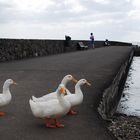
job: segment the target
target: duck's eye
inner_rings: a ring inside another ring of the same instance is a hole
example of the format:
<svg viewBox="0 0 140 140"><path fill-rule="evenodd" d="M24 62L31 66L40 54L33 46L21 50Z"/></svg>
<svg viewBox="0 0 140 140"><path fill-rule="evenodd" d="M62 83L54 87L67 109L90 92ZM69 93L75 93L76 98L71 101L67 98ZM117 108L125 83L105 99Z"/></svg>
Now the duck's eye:
<svg viewBox="0 0 140 140"><path fill-rule="evenodd" d="M83 82L86 82L86 80L83 80Z"/></svg>

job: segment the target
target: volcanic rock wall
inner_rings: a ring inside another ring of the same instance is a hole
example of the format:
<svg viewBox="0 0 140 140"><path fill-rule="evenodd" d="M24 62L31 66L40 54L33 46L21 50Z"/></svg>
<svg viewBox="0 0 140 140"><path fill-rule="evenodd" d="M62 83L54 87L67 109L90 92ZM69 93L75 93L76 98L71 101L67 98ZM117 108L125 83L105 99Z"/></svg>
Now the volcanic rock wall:
<svg viewBox="0 0 140 140"><path fill-rule="evenodd" d="M114 78L112 82L109 86L109 87L104 90L102 99L98 108L98 110L103 119L107 120L111 119L114 114L116 110L121 97L124 86L128 73L130 65L134 55L134 51L132 51L130 55L131 56L128 56L127 60L123 63L118 72Z"/></svg>
<svg viewBox="0 0 140 140"><path fill-rule="evenodd" d="M0 39L0 62L8 61L13 60L19 60L19 59L35 57L51 55L56 54L63 53L67 52L76 51L78 50L78 46L77 43L81 41L90 48L90 43L89 41L79 40L48 40L30 39ZM110 45L129 45L133 45L130 43L126 43L110 41ZM103 47L104 45L104 41L95 41L95 47Z"/></svg>

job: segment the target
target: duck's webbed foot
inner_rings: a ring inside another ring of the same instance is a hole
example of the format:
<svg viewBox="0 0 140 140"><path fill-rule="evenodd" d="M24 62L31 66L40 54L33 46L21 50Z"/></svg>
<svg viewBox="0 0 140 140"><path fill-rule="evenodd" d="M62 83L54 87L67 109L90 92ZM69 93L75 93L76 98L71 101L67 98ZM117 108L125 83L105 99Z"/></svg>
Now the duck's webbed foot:
<svg viewBox="0 0 140 140"><path fill-rule="evenodd" d="M54 119L56 127L61 128L65 127L64 126L64 125L59 123L56 119Z"/></svg>
<svg viewBox="0 0 140 140"><path fill-rule="evenodd" d="M77 112L73 110L70 110L68 113L68 115L77 115Z"/></svg>
<svg viewBox="0 0 140 140"><path fill-rule="evenodd" d="M46 127L51 128L56 128L56 126L51 124L50 121L50 119L46 118L45 123L46 123Z"/></svg>
<svg viewBox="0 0 140 140"><path fill-rule="evenodd" d="M5 116L5 113L4 112L0 112L0 117L3 116Z"/></svg>

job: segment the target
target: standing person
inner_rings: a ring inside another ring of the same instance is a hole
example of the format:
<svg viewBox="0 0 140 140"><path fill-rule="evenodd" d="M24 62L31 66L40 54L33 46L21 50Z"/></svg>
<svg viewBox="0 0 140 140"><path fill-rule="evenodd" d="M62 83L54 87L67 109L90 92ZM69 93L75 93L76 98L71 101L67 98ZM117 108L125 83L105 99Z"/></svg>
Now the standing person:
<svg viewBox="0 0 140 140"><path fill-rule="evenodd" d="M94 43L94 37L92 32L90 35L91 44L91 48L95 49L93 48L95 48Z"/></svg>

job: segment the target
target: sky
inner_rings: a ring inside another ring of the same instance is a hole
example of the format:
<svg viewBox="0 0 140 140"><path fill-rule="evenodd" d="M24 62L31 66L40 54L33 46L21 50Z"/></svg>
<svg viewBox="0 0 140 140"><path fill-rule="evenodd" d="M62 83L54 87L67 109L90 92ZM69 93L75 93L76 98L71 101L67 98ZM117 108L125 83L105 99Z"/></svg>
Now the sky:
<svg viewBox="0 0 140 140"><path fill-rule="evenodd" d="M34 39L65 39L65 35L70 35L72 40L88 40L91 32L94 34L95 40L104 40L106 39L115 41L132 42L140 42L140 0L0 0L0 38L11 38Z"/></svg>

